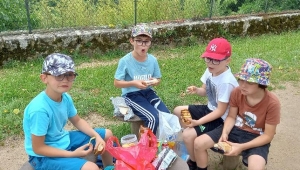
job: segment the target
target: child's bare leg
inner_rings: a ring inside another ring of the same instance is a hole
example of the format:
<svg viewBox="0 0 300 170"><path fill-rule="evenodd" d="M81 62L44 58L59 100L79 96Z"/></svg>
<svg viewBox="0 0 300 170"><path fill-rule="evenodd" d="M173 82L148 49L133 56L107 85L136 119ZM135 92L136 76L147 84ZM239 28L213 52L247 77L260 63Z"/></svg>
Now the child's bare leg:
<svg viewBox="0 0 300 170"><path fill-rule="evenodd" d="M107 151L106 151L100 156L102 157L103 167L110 166L108 165L113 165L113 158L109 152ZM104 140L107 141L109 137L113 136L112 132L110 131L112 130L106 129L105 138Z"/></svg>
<svg viewBox="0 0 300 170"><path fill-rule="evenodd" d="M214 142L208 135L204 134L198 137L194 140L194 151L195 159L197 163L197 166L201 168L206 168L208 165L208 154L207 149L213 147L214 143Z"/></svg>
<svg viewBox="0 0 300 170"><path fill-rule="evenodd" d="M181 117L181 110L185 109L189 109L188 108L187 104L186 106L179 106L175 107L175 109L173 111L174 115L176 115L179 119L180 124L182 128L186 128L186 125L182 122Z"/></svg>
<svg viewBox="0 0 300 170"><path fill-rule="evenodd" d="M183 135L182 133L183 140L187 149L188 152L191 160L194 161L195 161L194 150L194 141L197 136L197 134L194 128L187 128L183 130Z"/></svg>
<svg viewBox="0 0 300 170"><path fill-rule="evenodd" d="M88 162L85 163L81 168L81 170L99 170L99 167L97 166L98 165L93 162L88 161Z"/></svg>
<svg viewBox="0 0 300 170"><path fill-rule="evenodd" d="M266 162L264 158L258 155L252 155L248 157L248 170L265 170L265 168Z"/></svg>

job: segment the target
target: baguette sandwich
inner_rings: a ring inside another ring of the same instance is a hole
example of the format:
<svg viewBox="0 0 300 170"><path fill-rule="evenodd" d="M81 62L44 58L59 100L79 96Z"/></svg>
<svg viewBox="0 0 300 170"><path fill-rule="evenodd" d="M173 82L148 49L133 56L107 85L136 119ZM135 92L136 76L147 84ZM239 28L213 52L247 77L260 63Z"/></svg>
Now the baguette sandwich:
<svg viewBox="0 0 300 170"><path fill-rule="evenodd" d="M231 151L232 147L231 145L225 142L219 142L215 144L214 143L214 148L220 151L222 152L220 153L226 153Z"/></svg>
<svg viewBox="0 0 300 170"><path fill-rule="evenodd" d="M185 109L181 110L181 118L182 122L186 124L187 125L191 123L192 122L187 119L190 118L191 118L190 111L189 113L188 109Z"/></svg>

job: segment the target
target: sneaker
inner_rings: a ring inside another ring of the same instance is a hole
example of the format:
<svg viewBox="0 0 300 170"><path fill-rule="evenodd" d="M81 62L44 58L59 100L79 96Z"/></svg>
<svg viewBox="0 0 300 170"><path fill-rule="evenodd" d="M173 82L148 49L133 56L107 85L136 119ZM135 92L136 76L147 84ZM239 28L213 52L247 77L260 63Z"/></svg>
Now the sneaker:
<svg viewBox="0 0 300 170"><path fill-rule="evenodd" d="M116 168L113 166L107 166L103 169L106 170L114 170Z"/></svg>
<svg viewBox="0 0 300 170"><path fill-rule="evenodd" d="M197 166L196 162L194 162L189 159L187 162L188 166L189 166L189 170L197 170Z"/></svg>

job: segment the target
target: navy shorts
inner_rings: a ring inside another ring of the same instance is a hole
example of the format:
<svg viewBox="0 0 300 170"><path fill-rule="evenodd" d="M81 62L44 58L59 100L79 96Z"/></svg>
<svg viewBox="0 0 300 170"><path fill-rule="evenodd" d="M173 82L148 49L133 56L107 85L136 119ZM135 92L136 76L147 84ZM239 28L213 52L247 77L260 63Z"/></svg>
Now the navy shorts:
<svg viewBox="0 0 300 170"><path fill-rule="evenodd" d="M29 156L29 162L35 170L41 170L39 169L46 170L80 170L82 167L87 161L86 159L78 157L72 157L68 158L62 157L43 157ZM79 131L70 131L70 144L66 150L71 151L73 151L77 149L77 148L86 144L89 142L90 138L89 136ZM104 139L105 137L105 129L99 128L94 130ZM93 145L95 145L95 140L92 140Z"/></svg>
<svg viewBox="0 0 300 170"><path fill-rule="evenodd" d="M207 115L212 112L207 106L208 105L190 105L189 104L188 109L191 115L192 119L197 120ZM223 125L223 120L221 117L210 122L208 122L204 124L199 126L195 126L194 128L197 134L197 136L199 136L203 134L212 130L213 130L221 125Z"/></svg>
<svg viewBox="0 0 300 170"><path fill-rule="evenodd" d="M235 143L245 143L250 141L254 139L260 135L252 133L241 129L235 126L234 126L230 132L228 137L228 141ZM264 158L267 163L267 159L269 151L270 143L269 143L262 146L257 147L248 149L243 151L242 152L241 154L243 158L242 161L245 166L248 166L248 157L252 155L258 155ZM214 130L207 133L206 134L211 137L214 142L217 143L219 140L222 134L223 126L220 126Z"/></svg>

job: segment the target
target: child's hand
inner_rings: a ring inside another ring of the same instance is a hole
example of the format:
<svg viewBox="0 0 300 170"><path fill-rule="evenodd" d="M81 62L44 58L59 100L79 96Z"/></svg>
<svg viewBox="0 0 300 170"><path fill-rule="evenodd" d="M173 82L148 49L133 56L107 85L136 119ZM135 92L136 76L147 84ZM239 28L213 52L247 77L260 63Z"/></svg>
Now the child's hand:
<svg viewBox="0 0 300 170"><path fill-rule="evenodd" d="M228 135L224 133L222 133L221 138L220 136L219 142L227 142L228 138Z"/></svg>
<svg viewBox="0 0 300 170"><path fill-rule="evenodd" d="M226 142L232 146L231 151L224 154L224 155L231 156L238 156L243 150L242 144L237 143L233 143L228 141Z"/></svg>
<svg viewBox="0 0 300 170"><path fill-rule="evenodd" d="M144 84L148 86L151 86L149 85L153 86L157 85L159 82L159 80L155 78L151 78L148 80L144 81Z"/></svg>
<svg viewBox="0 0 300 170"><path fill-rule="evenodd" d="M189 86L186 91L188 95L189 94L196 94L197 90L197 87L195 86Z"/></svg>
<svg viewBox="0 0 300 170"><path fill-rule="evenodd" d="M191 118L187 118L186 120L192 123L186 125L186 126L191 128L197 126L198 126L197 120L195 120Z"/></svg>
<svg viewBox="0 0 300 170"><path fill-rule="evenodd" d="M146 83L144 82L146 81L140 80L134 80L135 86L136 87L140 89L146 89L148 87Z"/></svg>
<svg viewBox="0 0 300 170"><path fill-rule="evenodd" d="M87 144L86 144L78 148L74 151L73 152L73 157L83 157L91 153L92 153L93 149L93 145L89 143Z"/></svg>
<svg viewBox="0 0 300 170"><path fill-rule="evenodd" d="M101 154L105 151L104 150L106 144L104 140L100 137L100 136L96 138L96 143L94 149L94 154ZM98 150L98 146L101 146L103 150L101 151L102 150Z"/></svg>

